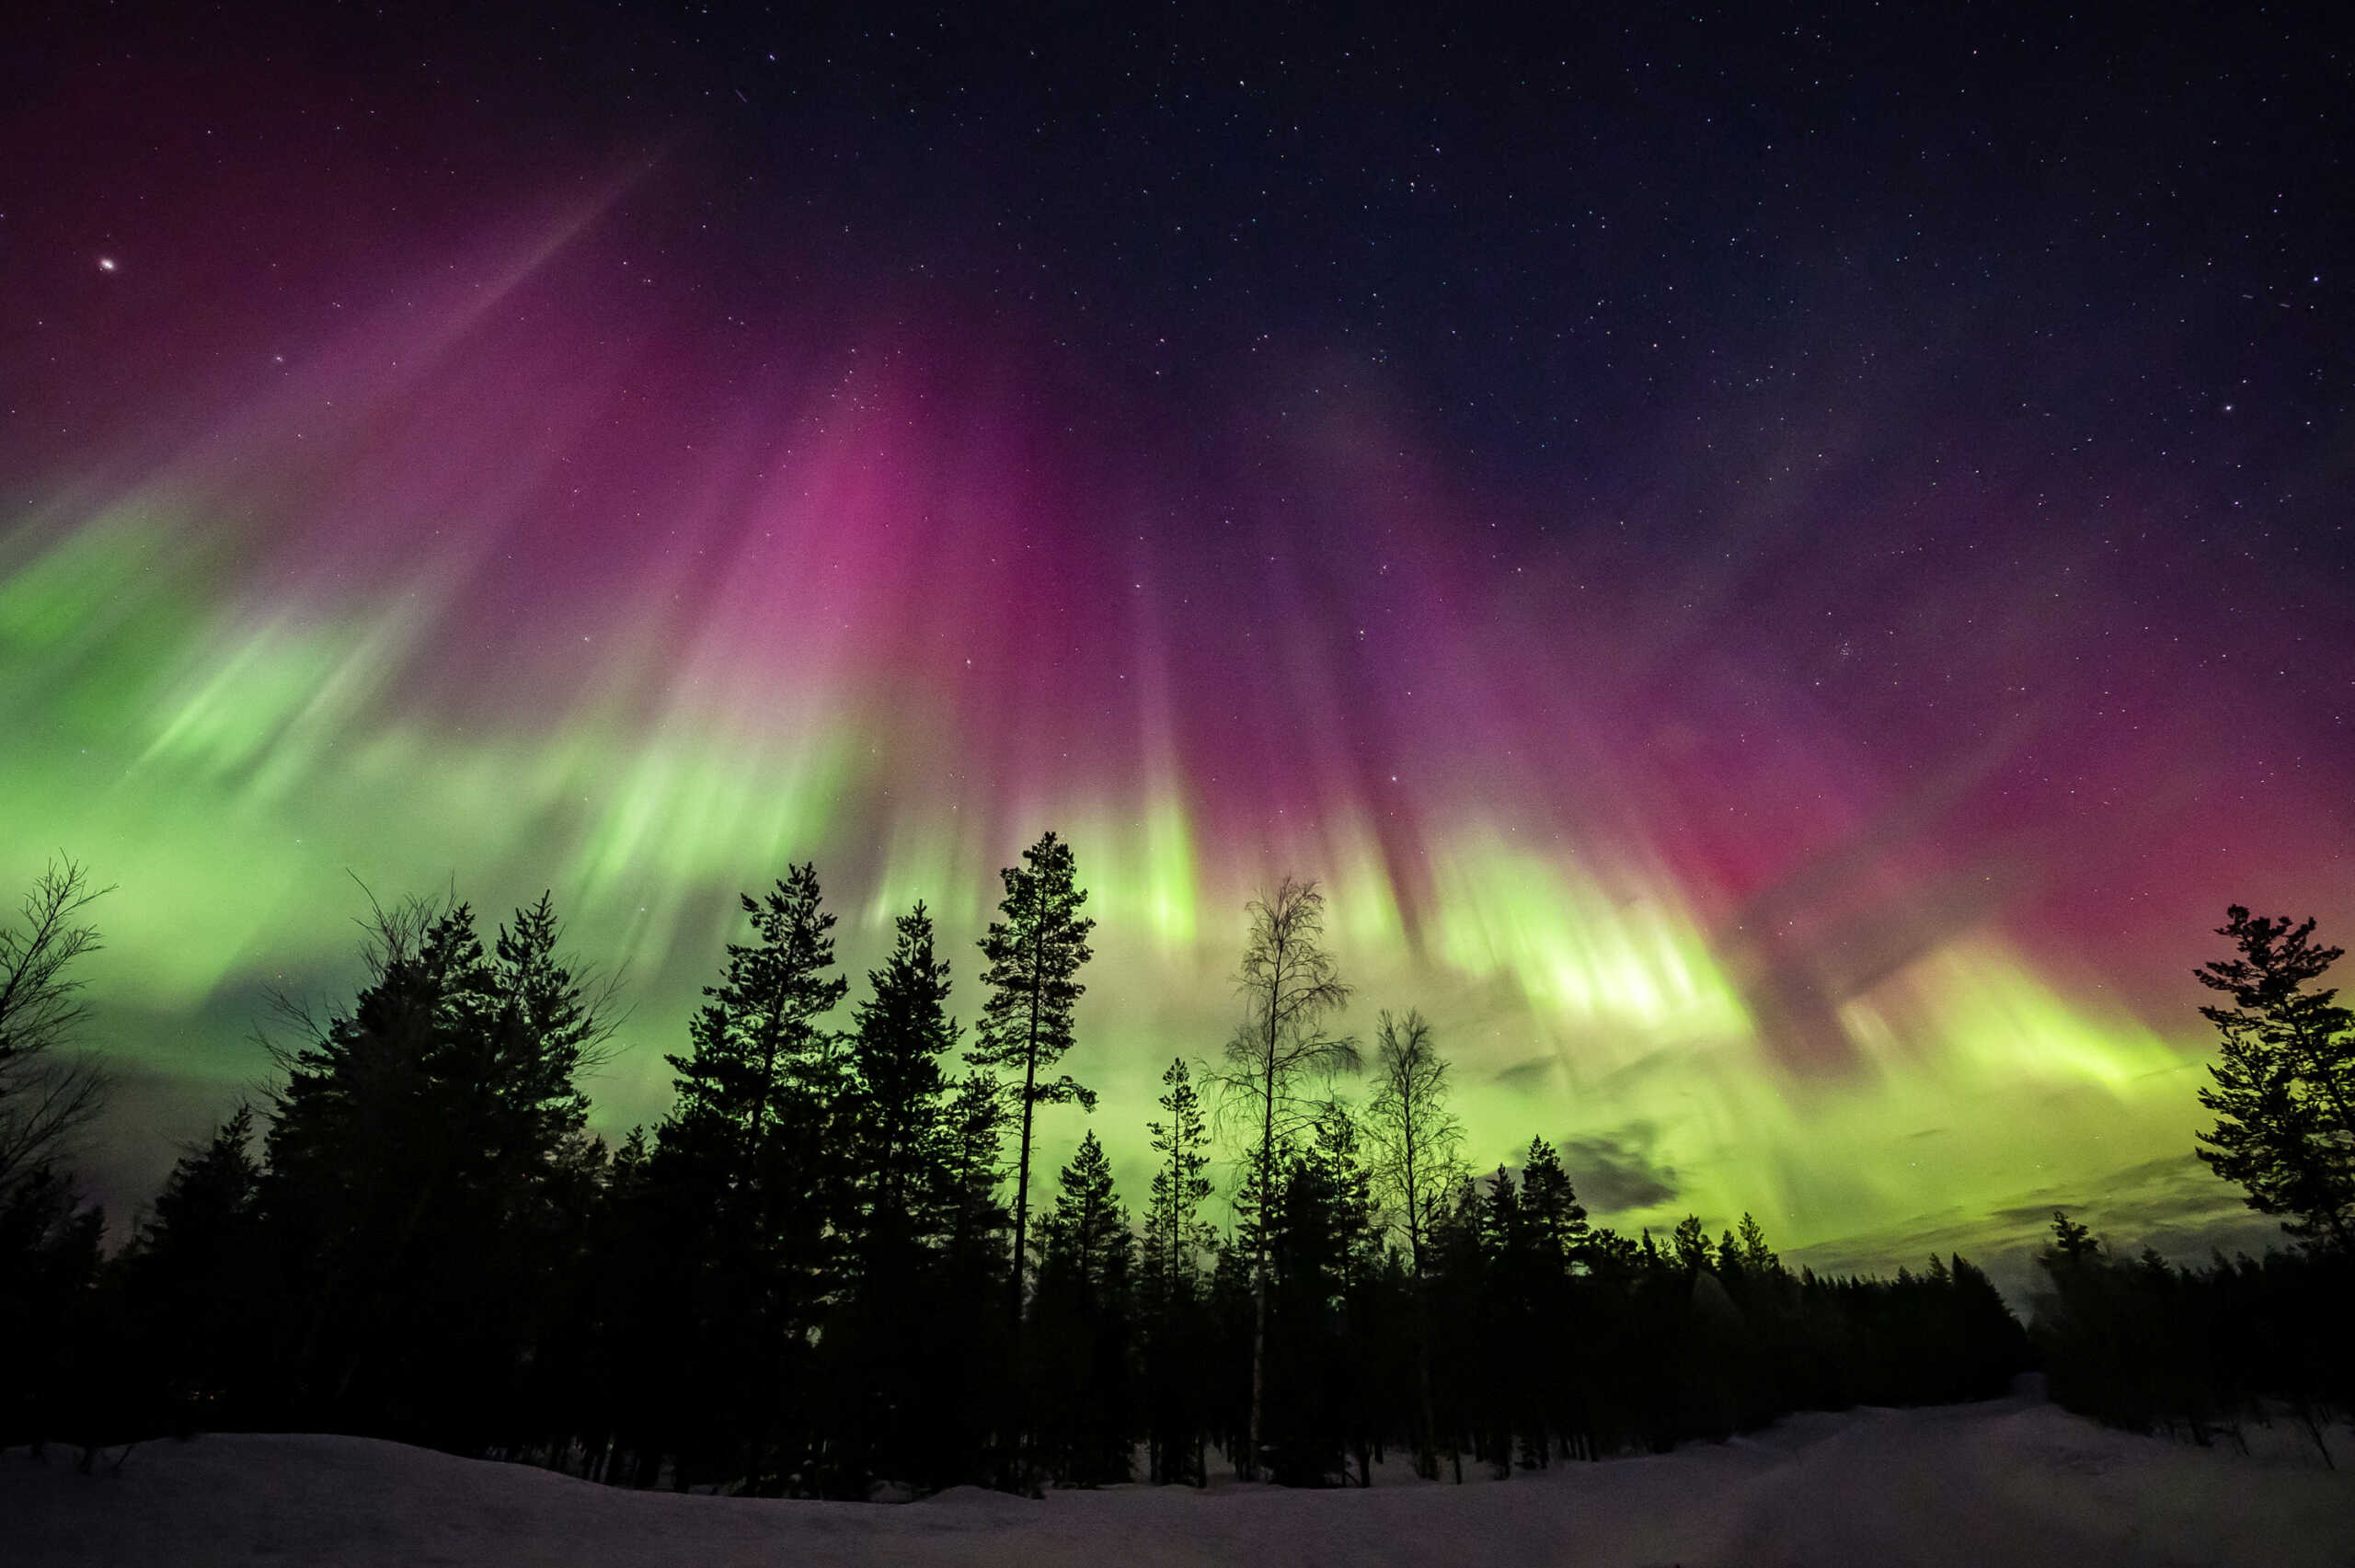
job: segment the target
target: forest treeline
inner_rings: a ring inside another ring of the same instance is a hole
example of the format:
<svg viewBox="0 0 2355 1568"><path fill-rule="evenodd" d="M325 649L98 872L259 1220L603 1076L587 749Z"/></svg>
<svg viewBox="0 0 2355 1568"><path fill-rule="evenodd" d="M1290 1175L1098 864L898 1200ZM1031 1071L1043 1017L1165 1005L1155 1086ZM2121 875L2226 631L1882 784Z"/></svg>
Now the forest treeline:
<svg viewBox="0 0 2355 1568"><path fill-rule="evenodd" d="M86 880L70 864L43 878L0 956L0 1335L14 1366L0 1391L0 1442L109 1443L197 1428L345 1431L532 1460L614 1483L852 1498L975 1482L1021 1489L1132 1480L1206 1483L1214 1468L1293 1484L1361 1484L1394 1452L1432 1478L1525 1469L1730 1435L1797 1409L1950 1401L2001 1393L2036 1351L1986 1276L1959 1256L1880 1280L1789 1270L1753 1219L1709 1237L1699 1219L1633 1239L1591 1222L1557 1151L1540 1137L1493 1172L1467 1169L1442 1045L1419 1013L1380 1013L1364 1041L1337 1031L1350 993L1325 941L1321 894L1289 878L1248 907L1234 1034L1211 1061L1171 1060L1145 1126L1107 1130L1150 1147L1146 1189L1122 1195L1095 1126L1060 1171L1033 1168L1043 1118L1092 1117L1096 1095L1063 1070L1093 932L1070 846L1050 832L1011 868L982 947L975 1024L954 1022L949 961L921 903L898 920L891 949L856 989L840 968L815 867L802 864L755 898L674 1055L669 1113L611 1149L590 1132L582 1082L615 1023L615 990L569 956L546 898L488 931L462 902L374 910L363 986L323 1012L289 1002L270 1030L277 1082L179 1161L148 1214L112 1257L63 1168L63 1137L94 1108L97 1082L61 1052L79 1014L72 965L92 944ZM2114 1354L2090 1280L2125 1276L2082 1237L2052 1274L2071 1314L2039 1325L2047 1358ZM2326 1377L2300 1390L2320 1410L2333 1398ZM2280 1392L2255 1373L2234 1399ZM2307 1300L2321 1273L2281 1288Z"/></svg>

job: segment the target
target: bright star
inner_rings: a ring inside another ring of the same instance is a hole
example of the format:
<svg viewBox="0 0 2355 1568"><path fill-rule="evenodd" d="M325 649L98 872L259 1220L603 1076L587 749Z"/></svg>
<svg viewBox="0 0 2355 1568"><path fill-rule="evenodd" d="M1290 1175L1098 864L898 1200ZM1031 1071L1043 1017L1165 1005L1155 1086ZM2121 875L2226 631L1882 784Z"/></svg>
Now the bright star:
<svg viewBox="0 0 2355 1568"><path fill-rule="evenodd" d="M116 269L116 263L111 258L99 258L98 264L100 270L112 273Z"/></svg>

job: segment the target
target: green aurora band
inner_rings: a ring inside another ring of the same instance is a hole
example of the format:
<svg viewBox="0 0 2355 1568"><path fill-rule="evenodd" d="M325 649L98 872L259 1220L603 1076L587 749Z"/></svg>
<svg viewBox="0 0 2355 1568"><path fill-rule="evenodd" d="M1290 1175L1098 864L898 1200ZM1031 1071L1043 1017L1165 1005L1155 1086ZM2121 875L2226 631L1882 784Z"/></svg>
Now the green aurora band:
<svg viewBox="0 0 2355 1568"><path fill-rule="evenodd" d="M88 460L11 488L0 562L0 868L17 883L62 851L108 884L92 1039L148 1096L118 1129L118 1205L266 1071L251 1032L269 990L348 994L364 899L452 887L490 914L553 887L579 955L626 973L632 1009L593 1095L609 1133L660 1116L686 1015L734 930L734 895L814 856L858 975L910 901L927 900L958 954L962 1013L999 867L1048 826L1074 841L1099 927L1073 1071L1104 1092L1097 1120L1136 1201L1151 1096L1169 1057L1213 1054L1235 1013L1227 982L1252 890L1287 870L1321 879L1360 1033L1381 1008L1420 1007L1454 1059L1474 1162L1494 1167L1539 1133L1563 1145L1598 1216L1626 1228L1755 1214L1799 1260L1889 1267L1936 1246L2016 1251L2054 1201L2168 1234L2236 1234L2233 1195L2189 1163L2203 1038L2188 993L2150 983L2202 957L2200 926L2131 977L2106 974L2093 940L2050 940L2006 866L1978 853L2001 772L2026 744L1974 732L1922 750L1975 760L1913 778L1883 769L1839 716L1810 709L1767 649L1709 659L1643 630L1653 609L1708 585L1624 583L1614 609L1580 596L1593 563L1562 557L1523 598L1482 595L1441 526L1468 507L1372 405L1327 407L1276 457L1228 458L1224 488L1052 446L1026 417L980 415L1009 378L994 347L884 329L718 418L648 412L645 361L597 356L557 304L530 302L585 222L576 218L442 304L403 303L226 402L162 461ZM2119 818L2118 840L2183 831L2177 806ZM1047 1127L1051 1165L1084 1130L1075 1110ZM1749 765L1714 761L1739 727Z"/></svg>

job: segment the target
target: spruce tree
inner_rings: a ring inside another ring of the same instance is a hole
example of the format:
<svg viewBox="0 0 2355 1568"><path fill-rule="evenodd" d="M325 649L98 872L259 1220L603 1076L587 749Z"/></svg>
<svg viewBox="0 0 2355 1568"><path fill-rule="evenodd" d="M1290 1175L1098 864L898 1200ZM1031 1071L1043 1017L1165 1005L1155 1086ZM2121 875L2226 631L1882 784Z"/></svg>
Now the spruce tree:
<svg viewBox="0 0 2355 1568"><path fill-rule="evenodd" d="M1762 1275L1780 1275L1783 1271L1781 1261L1769 1245L1762 1228L1751 1214L1745 1210L1738 1233L1739 1249L1741 1261L1746 1268Z"/></svg>
<svg viewBox="0 0 2355 1568"><path fill-rule="evenodd" d="M274 1095L260 1204L286 1276L286 1299L304 1303L285 1362L301 1408L353 1427L464 1447L486 1440L489 1413L528 1365L557 1300L552 1248L566 1221L557 1211L582 1200L581 1167L597 1156L583 1130L587 1106L574 1078L607 1029L600 993L555 952L558 928L546 899L501 930L495 951L486 953L468 906L412 903L379 915L367 956L371 979L350 1008L320 1018L289 1007L308 1037L275 1050L287 1079Z"/></svg>
<svg viewBox="0 0 2355 1568"><path fill-rule="evenodd" d="M941 1154L935 1168L938 1185L930 1200L935 1213L930 1227L953 1256L988 1264L994 1273L1012 1218L998 1196L1003 1178L1003 1144L1007 1118L1003 1086L988 1073L975 1070L958 1082L943 1112L940 1123Z"/></svg>
<svg viewBox="0 0 2355 1568"><path fill-rule="evenodd" d="M1529 1239L1519 1187L1509 1170L1500 1164L1488 1181L1480 1212L1481 1246L1492 1268L1518 1272L1525 1259Z"/></svg>
<svg viewBox="0 0 2355 1568"><path fill-rule="evenodd" d="M932 1297L933 1223L942 1216L935 1199L946 1185L942 1059L955 1046L957 1028L944 1008L950 990L947 964L936 958L933 924L922 902L897 921L897 943L882 967L869 973L870 996L857 1007L847 1056L846 1117L851 1157L841 1216L849 1254L846 1288L828 1334L836 1371L847 1380L837 1419L844 1437L829 1453L830 1491L856 1498L877 1478L912 1479L929 1466L922 1451L943 1392L922 1349L929 1336L932 1313L952 1306Z"/></svg>
<svg viewBox="0 0 2355 1568"><path fill-rule="evenodd" d="M1525 1428L1533 1401L1522 1366L1531 1332L1529 1310L1538 1276L1533 1234L1518 1184L1510 1171L1500 1164L1486 1183L1477 1215L1483 1288L1479 1298L1481 1375L1488 1394L1476 1448L1499 1480L1511 1474L1517 1433Z"/></svg>
<svg viewBox="0 0 2355 1568"><path fill-rule="evenodd" d="M1464 1480L1463 1452L1465 1436L1476 1434L1485 1417L1487 1389L1482 1375L1488 1333L1486 1306L1488 1286L1481 1231L1482 1201L1478 1182L1466 1172L1447 1201L1435 1208L1428 1243L1429 1293L1435 1321L1450 1329L1432 1342L1433 1379L1438 1434L1449 1457L1452 1479L1459 1484Z"/></svg>
<svg viewBox="0 0 2355 1568"><path fill-rule="evenodd" d="M862 1200L855 1222L871 1233L879 1224L911 1226L923 1215L925 1197L942 1185L935 1172L945 1152L939 1143L946 1081L941 1061L955 1045L958 1029L944 1009L950 990L948 963L935 957L933 923L922 901L898 920L896 945L883 967L869 973L871 996L857 1007L849 1054L849 1122Z"/></svg>
<svg viewBox="0 0 2355 1568"><path fill-rule="evenodd" d="M1585 1433L1586 1407L1569 1347L1584 1329L1573 1284L1573 1265L1588 1253L1591 1233L1585 1211L1553 1146L1541 1137L1534 1138L1524 1156L1521 1176L1520 1216L1525 1245L1521 1268L1522 1312L1529 1330L1528 1400L1523 1413L1522 1463L1543 1467L1550 1461L1552 1439L1559 1436L1566 1444Z"/></svg>
<svg viewBox="0 0 2355 1568"><path fill-rule="evenodd" d="M1041 1449L1066 1483L1092 1484L1129 1479L1131 1417L1128 1375L1134 1248L1125 1212L1117 1199L1109 1159L1092 1129L1062 1173L1055 1207L1041 1227L1041 1253L1034 1313L1039 1328L1028 1339L1043 1383Z"/></svg>
<svg viewBox="0 0 2355 1568"><path fill-rule="evenodd" d="M1712 1265L1710 1244L1704 1225L1697 1215L1688 1214L1676 1227L1671 1239L1671 1250L1675 1262L1688 1272L1707 1271Z"/></svg>
<svg viewBox="0 0 2355 1568"><path fill-rule="evenodd" d="M1011 1330L1001 1312L986 1309L1004 1284L1010 1214L1002 1198L1003 1145L1009 1110L1000 1084L977 1070L958 1082L940 1116L925 1230L938 1249L925 1297L929 1320L922 1333L932 1413L924 1477L936 1485L980 1480L1008 1470L1004 1453L994 1463L988 1455L994 1434L1001 1448L1009 1445L1005 1413L1016 1405L1007 1381Z"/></svg>
<svg viewBox="0 0 2355 1568"><path fill-rule="evenodd" d="M2219 1118L2201 1137L2199 1156L2220 1175L2243 1185L2249 1207L2281 1217L2289 1233L2355 1254L2355 1013L2337 1003L2335 988L2313 988L2344 951L2312 941L2315 922L2252 917L2246 908L2233 905L2219 933L2233 941L2239 956L2203 965L2195 974L2203 986L2232 998L2233 1006L2200 1008L2220 1035L2220 1059L2209 1068L2215 1083L2198 1092L2200 1103Z"/></svg>
<svg viewBox="0 0 2355 1568"><path fill-rule="evenodd" d="M1543 1137L1534 1138L1525 1157L1522 1173L1521 1208L1541 1266L1556 1276L1567 1275L1573 1261L1583 1253L1590 1232L1586 1211L1577 1198L1573 1185L1554 1148Z"/></svg>
<svg viewBox="0 0 2355 1568"><path fill-rule="evenodd" d="M1109 1158L1093 1130L1088 1131L1070 1162L1061 1171L1055 1205L1044 1226L1042 1257L1053 1257L1060 1271L1097 1296L1108 1296L1127 1284L1133 1262L1132 1242L1124 1209L1118 1201Z"/></svg>
<svg viewBox="0 0 2355 1568"><path fill-rule="evenodd" d="M251 1364L268 1352L257 1329L267 1307L257 1203L263 1171L252 1151L254 1118L250 1107L241 1104L207 1141L179 1158L121 1262L130 1310L151 1357L150 1371L184 1416L202 1410L211 1423L219 1425Z"/></svg>
<svg viewBox="0 0 2355 1568"><path fill-rule="evenodd" d="M1347 1474L1350 1458L1359 1459L1361 1482L1370 1479L1370 1452L1383 1254L1380 1230L1356 1118L1338 1098L1325 1104L1302 1144L1286 1162L1282 1193L1276 1212L1266 1440L1273 1459L1272 1480L1318 1485Z"/></svg>
<svg viewBox="0 0 2355 1568"><path fill-rule="evenodd" d="M808 1416L809 1347L825 1305L841 1288L837 1219L845 1196L844 1072L838 1037L822 1021L843 1001L848 982L834 973L833 916L825 910L813 864L800 864L760 899L741 898L753 940L728 945L725 973L690 1024L688 1053L666 1058L676 1072L674 1106L658 1130L643 1212L671 1260L663 1269L677 1299L675 1333L684 1336L684 1386L707 1397L703 1412L673 1411L664 1423L683 1478L706 1470L750 1480L755 1489L780 1489L811 1436L793 1423Z"/></svg>
<svg viewBox="0 0 2355 1568"><path fill-rule="evenodd" d="M728 964L720 985L704 988L708 1001L691 1022L688 1054L665 1058L676 1073L674 1107L662 1130L662 1141L674 1148L687 1143L731 1147L733 1165L723 1183L731 1193L755 1191L781 1122L805 1122L822 1106L831 1109L840 1086L833 1036L820 1023L847 993L847 979L827 973L833 967L833 913L825 912L813 863L796 866L757 902L747 894L740 900L753 927L753 942L727 945Z"/></svg>
<svg viewBox="0 0 2355 1568"><path fill-rule="evenodd" d="M1150 1147L1159 1157L1151 1185L1145 1229L1147 1253L1145 1272L1157 1303L1177 1303L1190 1294L1200 1257L1215 1241L1214 1230L1198 1218L1200 1207L1214 1189L1206 1173L1209 1162L1206 1117L1184 1058L1175 1058L1163 1077L1164 1090L1157 1101L1165 1119L1148 1124Z"/></svg>
<svg viewBox="0 0 2355 1568"><path fill-rule="evenodd" d="M967 1059L977 1067L1006 1072L1018 1122L1016 1161L1015 1234L1010 1279L1011 1320L1020 1321L1029 1225L1028 1183L1035 1112L1040 1105L1076 1102L1092 1114L1096 1094L1066 1075L1047 1076L1074 1043L1074 1008L1085 990L1075 977L1092 955L1086 941L1095 922L1080 913L1088 895L1075 884L1075 862L1071 848L1051 830L1023 854L1024 865L1002 869L1001 919L992 922L980 944L987 964L980 977L988 992L977 1027L978 1043Z"/></svg>
<svg viewBox="0 0 2355 1568"><path fill-rule="evenodd" d="M1147 1125L1151 1146L1158 1158L1150 1189L1141 1274L1149 1322L1147 1382L1151 1396L1148 1426L1149 1468L1152 1480L1166 1482L1182 1471L1198 1484L1204 1484L1198 1358L1204 1352L1200 1320L1200 1260L1215 1244L1215 1230L1198 1217L1211 1192L1206 1117L1185 1059L1180 1056L1166 1070L1158 1103L1164 1118Z"/></svg>

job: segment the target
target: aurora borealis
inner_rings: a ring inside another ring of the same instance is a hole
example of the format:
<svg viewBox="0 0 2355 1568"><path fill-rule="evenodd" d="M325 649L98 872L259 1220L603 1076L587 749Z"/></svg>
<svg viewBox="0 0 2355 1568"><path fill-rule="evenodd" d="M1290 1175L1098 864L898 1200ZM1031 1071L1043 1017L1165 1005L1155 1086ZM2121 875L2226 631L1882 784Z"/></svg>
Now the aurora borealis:
<svg viewBox="0 0 2355 1568"><path fill-rule="evenodd" d="M2189 973L2233 898L2353 929L2349 507L2349 177L2330 70L2286 34L2188 38L2161 17L1970 30L1925 20L1776 30L1660 18L1565 37L1101 28L1077 11L980 24L696 18L638 6L602 18L63 22L17 65L0 132L0 867L17 886L61 850L109 883L92 1036L123 1082L89 1169L119 1208L258 1078L264 992L348 988L362 898L445 887L497 911L552 887L580 955L626 973L634 1010L592 1093L608 1131L660 1116L688 1008L732 933L733 894L816 857L856 982L908 902L925 898L951 938L963 1018L996 870L1049 826L1073 841L1099 925L1072 1071L1105 1093L1096 1122L1126 1174L1166 1060L1218 1048L1246 897L1286 870L1323 881L1356 1026L1419 1006L1455 1060L1476 1162L1553 1138L1597 1214L1626 1226L1756 1214L1794 1257L1887 1268L1938 1245L2001 1253L2065 1201L2131 1243L2266 1235L2188 1155L2205 1040ZM1051 1118L1051 1159L1083 1131L1074 1110Z"/></svg>

